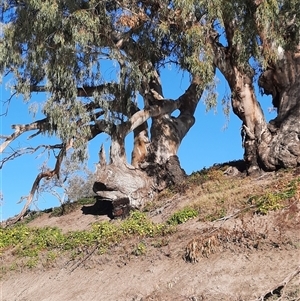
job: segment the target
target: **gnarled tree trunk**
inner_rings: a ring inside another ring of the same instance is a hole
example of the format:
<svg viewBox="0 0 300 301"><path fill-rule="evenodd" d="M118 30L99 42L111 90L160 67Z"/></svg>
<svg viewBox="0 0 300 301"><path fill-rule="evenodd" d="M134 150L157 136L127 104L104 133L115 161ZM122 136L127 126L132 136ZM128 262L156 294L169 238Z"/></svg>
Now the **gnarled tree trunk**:
<svg viewBox="0 0 300 301"><path fill-rule="evenodd" d="M294 167L300 164L300 48L298 52L286 52L280 60L272 68L268 68L262 75L259 80L259 84L264 90L265 94L271 94L273 99L273 104L277 111L277 117L268 124L268 128L271 135L271 139L263 139L259 145L258 152L260 158L265 168L269 170L273 170L279 167Z"/></svg>
<svg viewBox="0 0 300 301"><path fill-rule="evenodd" d="M162 89L160 84L158 74L147 87L146 91L143 95L146 106L144 110L138 111L134 111L129 121L117 126L112 136L112 140L110 152L110 163L106 164L102 147L100 158L100 163L97 169L97 179L94 186L94 190L99 197L114 201L122 199L129 199L129 207L140 208L158 192L170 185L177 183L183 180L186 175L180 164L177 154L180 145L184 137L195 122L194 113L202 92L199 88L200 80L196 77L194 77L189 87L184 94L175 100L164 99L162 95ZM130 165L126 161L124 142L125 137L130 131L134 131L134 148L132 154L132 161ZM152 118L151 130L151 139L149 139L147 121L148 118ZM172 114L177 108L180 112L179 117L173 117Z"/></svg>
<svg viewBox="0 0 300 301"><path fill-rule="evenodd" d="M234 113L242 120L242 137L244 149L244 159L247 165L248 174L251 174L263 170L270 171L275 170L281 167L294 167L300 164L300 52L291 53L291 52L282 53L280 59L272 66L267 69L261 76L259 80L260 87L263 88L265 94L271 94L273 98L273 104L278 114L276 118L268 123L266 121L263 112L254 92L253 80L254 72L250 65L242 68L238 65L236 57L239 55L238 50L232 44L233 34L234 30L230 30L232 25L229 22L226 26L227 32L228 45L226 48L218 42L216 38L212 36L210 42L215 54L214 62L216 66L222 73L228 82L232 93L232 105Z"/></svg>

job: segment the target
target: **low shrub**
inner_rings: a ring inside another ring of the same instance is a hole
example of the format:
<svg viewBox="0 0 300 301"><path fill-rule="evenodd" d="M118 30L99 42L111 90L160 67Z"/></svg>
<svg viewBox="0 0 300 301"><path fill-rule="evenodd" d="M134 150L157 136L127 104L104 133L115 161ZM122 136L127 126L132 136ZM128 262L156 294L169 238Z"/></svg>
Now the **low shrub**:
<svg viewBox="0 0 300 301"><path fill-rule="evenodd" d="M176 225L184 223L190 219L192 219L198 216L198 211L194 209L189 207L185 207L185 208L179 211L174 213L168 220L167 223L171 225Z"/></svg>

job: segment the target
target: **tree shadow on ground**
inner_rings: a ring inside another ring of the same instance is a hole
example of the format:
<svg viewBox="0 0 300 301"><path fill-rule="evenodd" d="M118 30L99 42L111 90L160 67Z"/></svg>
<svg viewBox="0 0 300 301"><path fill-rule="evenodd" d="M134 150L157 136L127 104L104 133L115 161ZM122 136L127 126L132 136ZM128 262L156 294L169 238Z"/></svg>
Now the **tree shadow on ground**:
<svg viewBox="0 0 300 301"><path fill-rule="evenodd" d="M113 217L113 206L111 201L99 198L97 198L95 204L91 205L86 205L82 206L81 210L84 215L106 215L110 218L112 219Z"/></svg>

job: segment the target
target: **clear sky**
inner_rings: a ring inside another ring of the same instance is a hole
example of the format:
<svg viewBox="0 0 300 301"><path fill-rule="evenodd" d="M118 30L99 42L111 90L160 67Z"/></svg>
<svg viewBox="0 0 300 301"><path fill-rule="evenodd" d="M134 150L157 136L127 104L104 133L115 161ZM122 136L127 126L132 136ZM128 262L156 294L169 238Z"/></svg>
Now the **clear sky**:
<svg viewBox="0 0 300 301"><path fill-rule="evenodd" d="M221 163L233 160L242 159L243 155L240 132L241 122L231 111L230 119L226 129L227 120L222 111L221 100L230 90L222 76L217 73L219 80L217 91L219 95L218 105L215 111L206 112L203 102L199 103L195 116L196 122L182 142L178 155L182 166L188 174L213 165L215 163ZM17 204L22 196L27 196L42 164L48 157L48 152L43 154L37 153L20 157L6 163L0 171L1 181L0 186L3 196L0 206L2 221L20 212L26 201ZM40 112L41 106L45 99L45 95L39 95L35 94L29 104L37 105L39 111L35 117L28 113L28 105L23 102L22 97L12 99L6 116L1 116L0 129L1 135L10 135L13 131L10 124L25 124L44 117ZM161 73L164 97L176 99L185 91L189 84L188 76L184 76L176 70L166 69ZM49 139L44 136L39 136L29 140L26 138L35 132L27 132L12 143L7 151L20 147L29 146L35 147L40 144L49 144ZM98 160L99 147L103 142L107 151L109 147L109 139L105 136L100 136L89 144L89 166L91 170L95 170L95 164ZM39 197L38 201L34 203L33 210L42 209L58 206L59 202L50 195L44 194ZM2 115L6 109L6 102L10 95L10 91L7 88L5 78L1 86L0 95ZM257 93L267 120L274 118L274 113L269 113L268 109L272 106L270 97L262 97ZM133 135L126 140L128 147L127 155L130 159L130 147ZM50 169L54 167L54 162L52 158L48 161ZM55 137L50 143L61 143ZM2 157L6 156L5 152Z"/></svg>

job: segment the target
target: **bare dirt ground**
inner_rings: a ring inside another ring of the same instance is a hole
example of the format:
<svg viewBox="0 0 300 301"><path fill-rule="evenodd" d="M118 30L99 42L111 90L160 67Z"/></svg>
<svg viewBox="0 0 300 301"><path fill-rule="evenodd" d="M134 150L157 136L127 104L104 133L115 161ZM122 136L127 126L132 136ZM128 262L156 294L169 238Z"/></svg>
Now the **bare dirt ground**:
<svg viewBox="0 0 300 301"><path fill-rule="evenodd" d="M299 176L294 173L273 173L266 176L254 178L239 177L228 180L217 179L213 184L209 182L200 184L180 193L158 200L149 210L148 215L156 222L164 221L174 212L188 205L199 205L205 214L210 202L215 202L221 207L225 201L226 215L213 221L204 220L201 215L197 218L180 225L175 233L162 238L145 238L135 237L114 246L104 254L88 250L84 258L72 260L68 258L60 258L50 266L41 266L32 269L21 268L5 273L1 280L1 301L20 301L93 300L148 301L189 300L193 301L208 300L240 301L269 300L300 301L300 208L299 191L284 208L261 215L242 210L237 200L268 190L271 186L280 189L281 181L288 181ZM79 209L65 216L49 218L49 214L43 214L29 223L34 227L57 226L65 232L69 231L89 229L93 222L110 219L105 215L83 214L83 209ZM142 241L147 248L145 254L137 255L132 252L135 245ZM2 255L2 264L7 266L12 259L11 250Z"/></svg>

